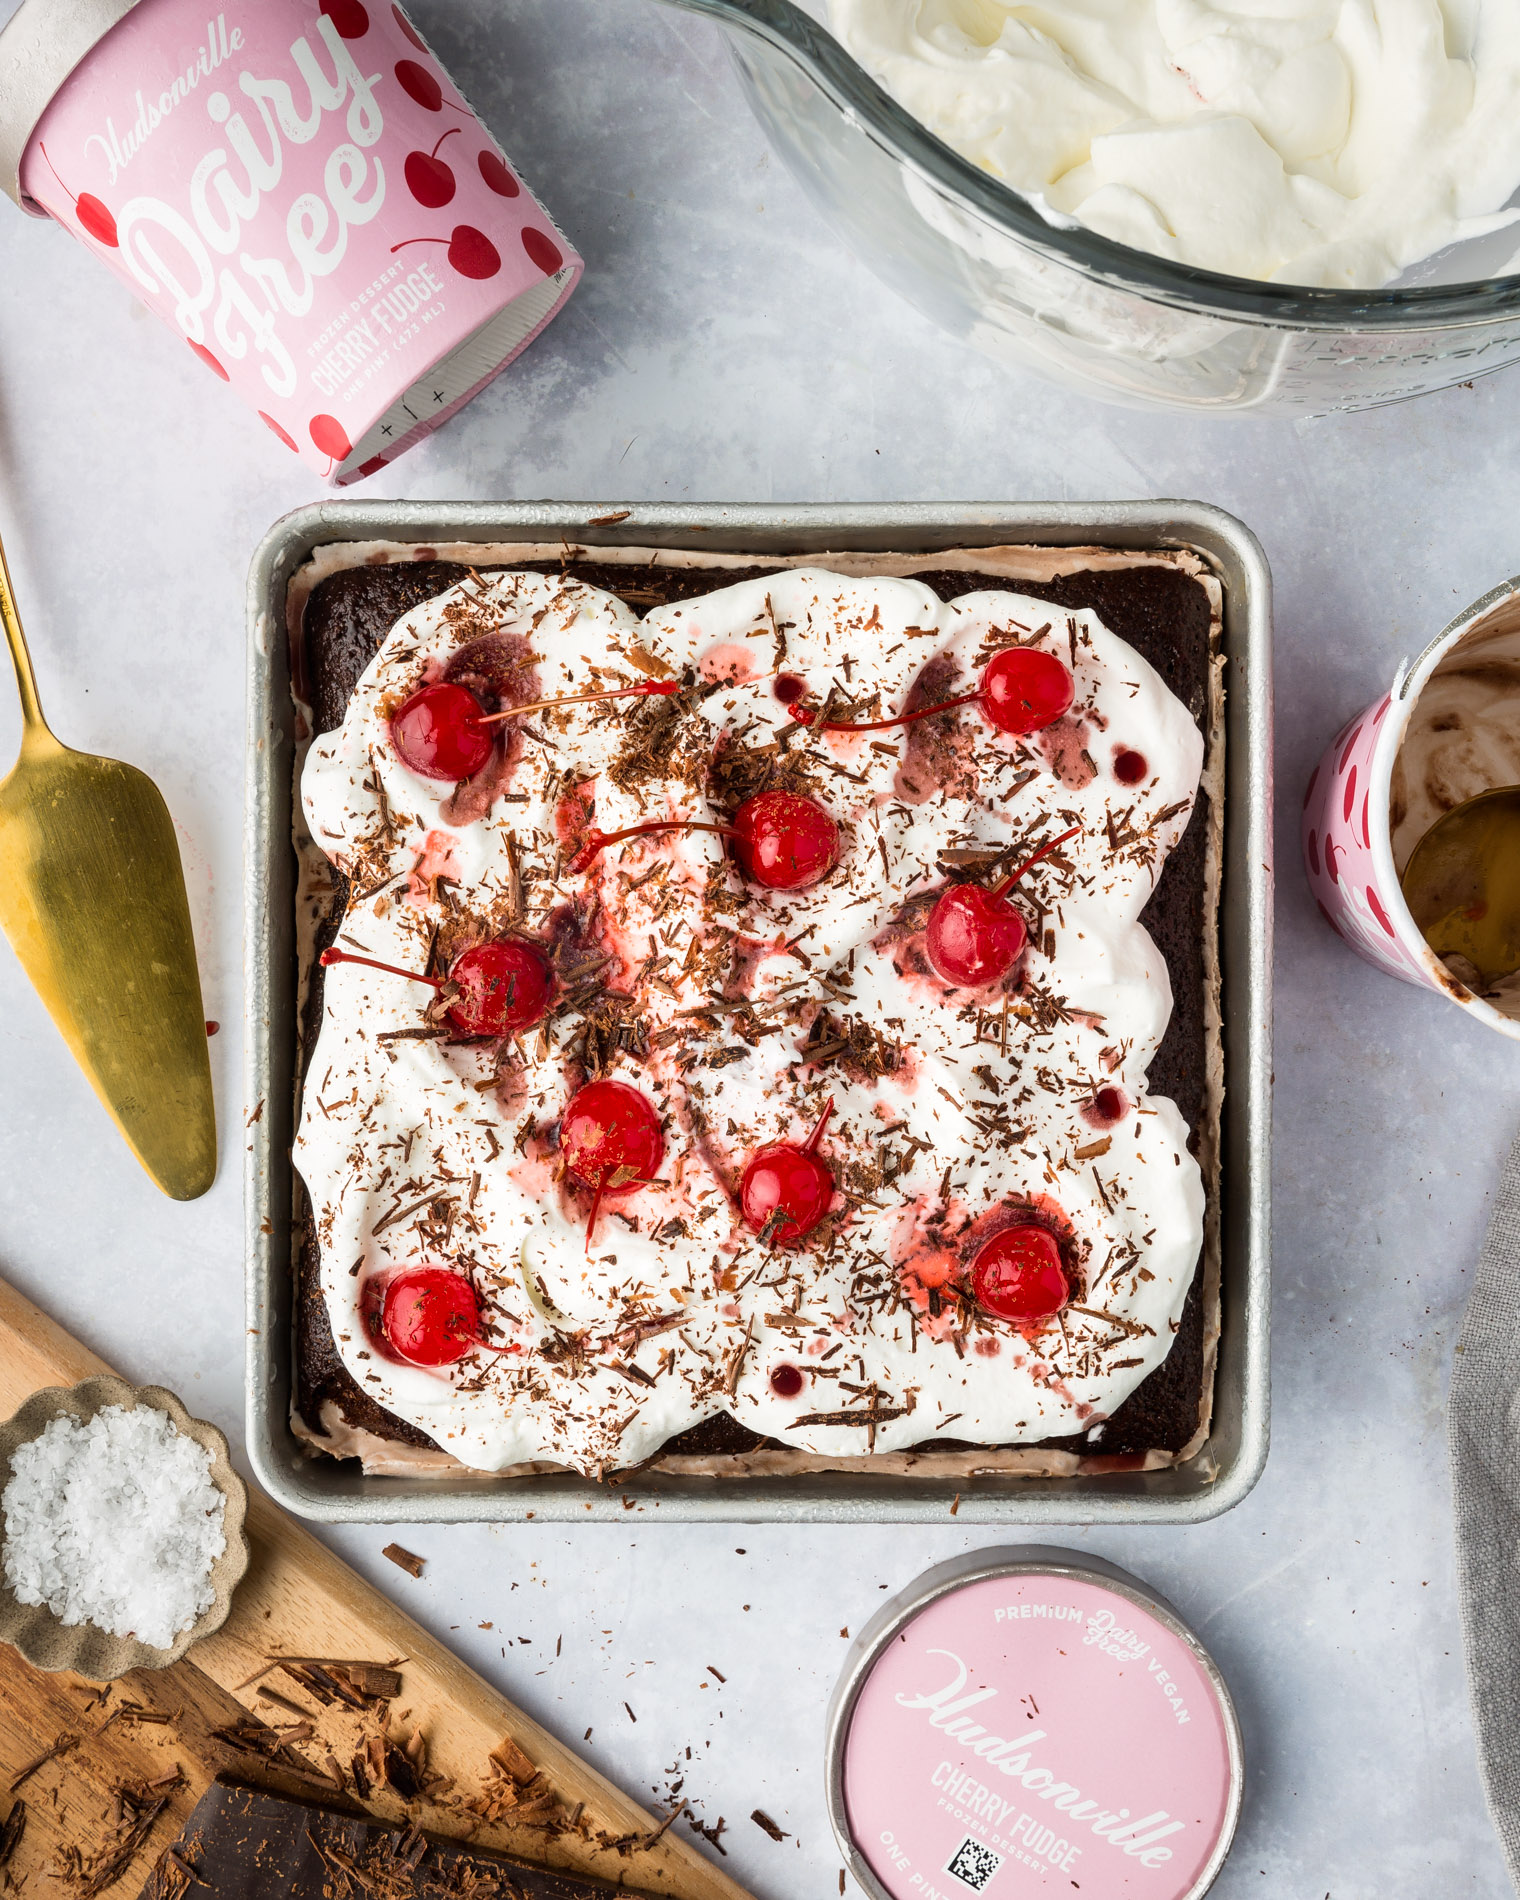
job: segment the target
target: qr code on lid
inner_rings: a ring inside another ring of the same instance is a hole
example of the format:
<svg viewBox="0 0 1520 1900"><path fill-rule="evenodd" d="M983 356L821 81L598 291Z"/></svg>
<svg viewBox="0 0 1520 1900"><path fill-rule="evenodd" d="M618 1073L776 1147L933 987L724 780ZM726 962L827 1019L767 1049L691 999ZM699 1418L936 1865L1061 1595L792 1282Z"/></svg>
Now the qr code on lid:
<svg viewBox="0 0 1520 1900"><path fill-rule="evenodd" d="M945 1870L976 1894L985 1892L1002 1863L1002 1858L988 1847L968 1836L957 1850Z"/></svg>

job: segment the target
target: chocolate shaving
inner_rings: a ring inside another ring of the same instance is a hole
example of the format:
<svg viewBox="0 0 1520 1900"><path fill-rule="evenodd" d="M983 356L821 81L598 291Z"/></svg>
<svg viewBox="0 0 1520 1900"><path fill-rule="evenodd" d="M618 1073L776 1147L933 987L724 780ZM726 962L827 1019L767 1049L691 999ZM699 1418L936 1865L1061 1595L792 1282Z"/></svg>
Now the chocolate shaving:
<svg viewBox="0 0 1520 1900"><path fill-rule="evenodd" d="M758 1826L774 1841L779 1842L791 1837L789 1833L781 1828L771 1817L762 1810L758 1808L752 1812L750 1819Z"/></svg>
<svg viewBox="0 0 1520 1900"><path fill-rule="evenodd" d="M435 1191L418 1200L388 1214L375 1224L371 1230L371 1236L377 1235L398 1222L426 1208L434 1207L436 1214L436 1204L441 1202L446 1206L453 1205L453 1197L441 1196Z"/></svg>
<svg viewBox="0 0 1520 1900"><path fill-rule="evenodd" d="M213 1737L239 1752L249 1754L291 1769L304 1776L320 1778L317 1770L293 1749L286 1746L280 1734L254 1717L248 1716L239 1721L211 1730Z"/></svg>
<svg viewBox="0 0 1520 1900"><path fill-rule="evenodd" d="M875 1407L867 1409L806 1414L793 1421L795 1427L841 1425L875 1427L910 1414L915 1408L909 1405Z"/></svg>
<svg viewBox="0 0 1520 1900"><path fill-rule="evenodd" d="M13 1804L5 1822L0 1827L0 1870L4 1869L15 1853L25 1830L27 1815L26 1801L18 1799Z"/></svg>
<svg viewBox="0 0 1520 1900"><path fill-rule="evenodd" d="M752 1314L743 1338L732 1351L723 1381L723 1389L731 1395L735 1392L741 1368L749 1346L754 1327L754 1318Z"/></svg>
<svg viewBox="0 0 1520 1900"><path fill-rule="evenodd" d="M14 1793L39 1770L49 1762L71 1751L79 1746L81 1738L77 1733L67 1732L59 1735L51 1745L22 1768L9 1783L9 1791Z"/></svg>
<svg viewBox="0 0 1520 1900"><path fill-rule="evenodd" d="M167 1712L153 1709L131 1701L124 1701L115 1708L101 1725L98 1734L119 1720L134 1725L169 1725L175 1718Z"/></svg>
<svg viewBox="0 0 1520 1900"><path fill-rule="evenodd" d="M308 1719L308 1712L289 1698L265 1686L261 1686L257 1692L257 1698L274 1704L304 1721Z"/></svg>
<svg viewBox="0 0 1520 1900"><path fill-rule="evenodd" d="M687 1818L689 1827L707 1841L720 1854L727 1858L727 1849L722 1845L721 1836L726 1829L726 1821L721 1815L715 1826L703 1822L693 1814Z"/></svg>
<svg viewBox="0 0 1520 1900"><path fill-rule="evenodd" d="M1153 1329L1146 1325L1132 1321L1104 1309L1097 1309L1073 1303L1069 1310L1117 1327L1128 1337L1137 1337L1153 1334Z"/></svg>
<svg viewBox="0 0 1520 1900"><path fill-rule="evenodd" d="M416 1765L403 1750L392 1744L384 1744L382 1753L383 1779L405 1800L415 1799L420 1791L420 1784Z"/></svg>
<svg viewBox="0 0 1520 1900"><path fill-rule="evenodd" d="M381 1554L404 1570L414 1578L420 1578L423 1574L426 1560L407 1550L398 1544L392 1543L384 1547Z"/></svg>
<svg viewBox="0 0 1520 1900"><path fill-rule="evenodd" d="M525 1786L535 1780L539 1772L538 1768L512 1738L506 1737L489 1753L489 1760L493 1763L518 1786Z"/></svg>
<svg viewBox="0 0 1520 1900"><path fill-rule="evenodd" d="M53 1869L57 1878L72 1889L78 1900L91 1900L117 1881L126 1871L170 1801L167 1793L152 1797L146 1788L125 1784L117 1791L121 1815L112 1831L93 1854L87 1857L71 1844L60 1851ZM176 1785L183 1778L175 1775Z"/></svg>
<svg viewBox="0 0 1520 1900"><path fill-rule="evenodd" d="M658 1843L677 1818L687 1809L688 1803L683 1797L672 1809L657 1828L644 1837L639 1844L645 1850Z"/></svg>
<svg viewBox="0 0 1520 1900"><path fill-rule="evenodd" d="M337 1688L346 1688L359 1697L372 1700L385 1700L401 1694L402 1680L396 1661L382 1664L367 1661L309 1657L281 1657L276 1660L284 1668L324 1672Z"/></svg>

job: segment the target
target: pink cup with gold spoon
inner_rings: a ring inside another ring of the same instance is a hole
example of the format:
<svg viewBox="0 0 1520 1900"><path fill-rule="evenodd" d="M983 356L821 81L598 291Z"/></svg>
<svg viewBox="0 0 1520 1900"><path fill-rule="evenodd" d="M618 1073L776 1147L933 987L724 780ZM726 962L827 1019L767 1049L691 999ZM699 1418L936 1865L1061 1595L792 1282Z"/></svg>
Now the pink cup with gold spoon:
<svg viewBox="0 0 1520 1900"><path fill-rule="evenodd" d="M1303 805L1302 844L1310 888L1326 921L1366 960L1401 980L1443 995L1501 1034L1520 1040L1520 978L1478 988L1475 970L1451 967L1431 949L1406 899L1403 882L1420 843L1440 820L1471 799L1520 781L1520 584L1520 577L1497 585L1450 623L1412 663L1400 667L1390 691L1339 730L1311 777Z"/></svg>

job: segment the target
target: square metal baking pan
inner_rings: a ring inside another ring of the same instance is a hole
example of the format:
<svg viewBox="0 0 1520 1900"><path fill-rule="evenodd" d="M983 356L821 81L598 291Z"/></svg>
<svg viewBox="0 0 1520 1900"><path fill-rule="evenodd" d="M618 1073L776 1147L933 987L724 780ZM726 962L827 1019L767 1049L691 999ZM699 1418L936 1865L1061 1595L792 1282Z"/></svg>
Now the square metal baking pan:
<svg viewBox="0 0 1520 1900"><path fill-rule="evenodd" d="M275 524L255 554L250 576L245 909L247 1412L249 1456L260 1482L292 1512L323 1521L624 1521L628 1496L644 1514L681 1521L941 1522L958 1492L960 1524L1201 1522L1239 1503L1260 1476L1268 1452L1272 903L1271 840L1272 749L1270 576L1260 545L1236 518L1202 503L700 506L631 505L610 500L593 503L326 502L296 510ZM1226 776L1221 931L1223 1046L1221 1333L1211 1434L1202 1454L1181 1467L1063 1477L987 1475L964 1480L853 1472L721 1479L642 1472L624 1487L562 1474L500 1480L464 1473L453 1479L364 1477L355 1464L311 1456L292 1432L292 1171L297 1041L292 769L296 742L285 603L290 580L318 546L360 541L651 547L762 555L853 550L915 553L1011 544L1193 550L1222 583L1226 692Z"/></svg>

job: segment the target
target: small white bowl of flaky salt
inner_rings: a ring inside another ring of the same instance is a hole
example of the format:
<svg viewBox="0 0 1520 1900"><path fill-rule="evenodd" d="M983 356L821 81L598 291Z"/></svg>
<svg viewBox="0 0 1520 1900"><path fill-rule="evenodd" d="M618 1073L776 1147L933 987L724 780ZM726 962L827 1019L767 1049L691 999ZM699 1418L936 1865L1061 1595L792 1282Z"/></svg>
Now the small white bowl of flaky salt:
<svg viewBox="0 0 1520 1900"><path fill-rule="evenodd" d="M73 1387L37 1391L0 1430L0 1636L39 1669L70 1669L97 1681L108 1680L134 1668L166 1666L224 1621L249 1557L243 1533L246 1491L230 1463L226 1438L211 1424L191 1418L175 1395L159 1387L134 1388L115 1378L99 1377Z"/></svg>

